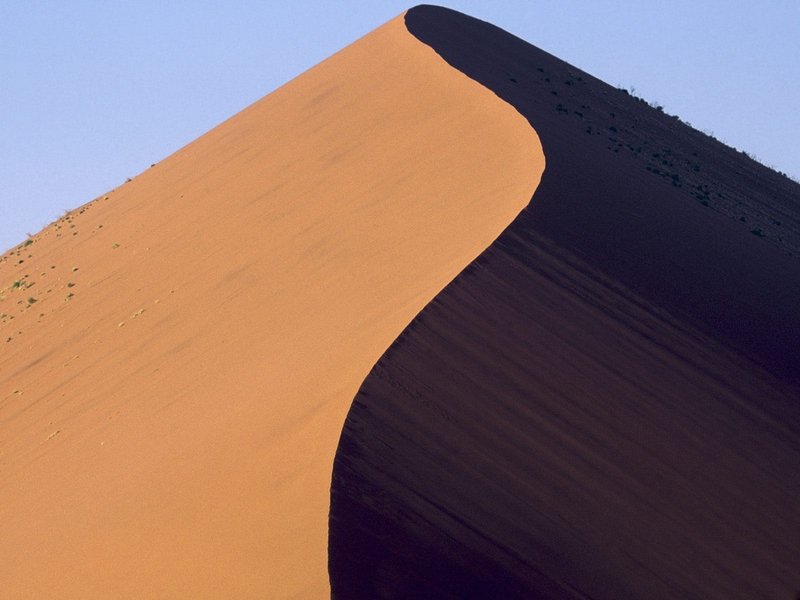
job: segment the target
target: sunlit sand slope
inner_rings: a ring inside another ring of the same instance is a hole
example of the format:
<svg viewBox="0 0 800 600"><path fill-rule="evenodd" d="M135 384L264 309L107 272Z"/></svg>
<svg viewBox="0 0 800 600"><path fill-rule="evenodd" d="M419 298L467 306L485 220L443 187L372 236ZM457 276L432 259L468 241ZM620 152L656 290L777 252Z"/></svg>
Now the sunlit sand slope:
<svg viewBox="0 0 800 600"><path fill-rule="evenodd" d="M500 237L417 317L368 376L349 414L334 468L331 521L331 582L336 598L566 598L599 600L697 598L795 598L800 586L800 186L654 108L488 24L444 9L421 7L407 12L408 29L459 69L496 92L528 118L540 136L548 166L530 204Z"/></svg>
<svg viewBox="0 0 800 600"><path fill-rule="evenodd" d="M343 420L357 389L380 355L427 302L497 237L528 202L545 166L538 138L526 121L509 105L450 66L408 32L401 17L380 28L111 193L70 214L4 256L0 267L2 327L0 380L0 595L4 598L314 598L328 595L327 534L331 467Z"/></svg>

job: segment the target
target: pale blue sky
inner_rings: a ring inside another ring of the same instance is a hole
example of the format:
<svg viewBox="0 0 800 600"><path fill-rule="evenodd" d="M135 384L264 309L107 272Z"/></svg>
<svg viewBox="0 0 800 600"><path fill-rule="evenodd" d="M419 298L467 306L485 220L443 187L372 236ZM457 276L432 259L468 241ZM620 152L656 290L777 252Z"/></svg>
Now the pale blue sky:
<svg viewBox="0 0 800 600"><path fill-rule="evenodd" d="M122 183L326 57L411 6L406 2L373 0L272 2L249 0L145 0L125 2L112 0L1 0L0 13L0 251L13 246L63 213ZM800 179L800 65L800 1L788 0L757 2L738 0L700 1L454 0L445 5L496 24L613 85L635 88L636 93L734 146L757 156L761 161Z"/></svg>

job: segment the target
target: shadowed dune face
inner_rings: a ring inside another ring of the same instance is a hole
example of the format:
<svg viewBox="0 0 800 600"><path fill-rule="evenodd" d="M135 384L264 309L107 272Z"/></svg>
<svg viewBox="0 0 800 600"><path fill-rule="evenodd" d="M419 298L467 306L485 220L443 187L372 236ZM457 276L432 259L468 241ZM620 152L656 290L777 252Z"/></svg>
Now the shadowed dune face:
<svg viewBox="0 0 800 600"><path fill-rule="evenodd" d="M334 596L342 598L742 598L794 598L800 586L800 511L800 302L800 187L648 106L492 26L446 9L420 6L407 12L408 29L459 69L496 92L528 118L541 138L548 166L530 204L501 236L421 312L381 359L362 385L347 419L334 466L330 528L331 585Z"/></svg>
<svg viewBox="0 0 800 600"><path fill-rule="evenodd" d="M328 593L327 544L330 472L343 421L359 385L385 349L429 300L497 237L528 202L545 166L537 135L514 109L449 65L409 34L399 17L293 81L120 188L51 225L26 245L6 254L0 267L3 350L0 360L0 572L2 597L144 597L238 598L323 597Z"/></svg>

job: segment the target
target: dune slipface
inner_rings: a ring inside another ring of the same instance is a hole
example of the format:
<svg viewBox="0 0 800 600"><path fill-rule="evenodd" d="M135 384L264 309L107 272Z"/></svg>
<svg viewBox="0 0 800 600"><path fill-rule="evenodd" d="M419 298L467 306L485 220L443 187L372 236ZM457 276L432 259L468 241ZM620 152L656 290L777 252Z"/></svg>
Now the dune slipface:
<svg viewBox="0 0 800 600"><path fill-rule="evenodd" d="M548 164L531 203L494 243L419 314L368 375L348 416L334 466L330 528L331 586L336 598L721 598L794 598L800 590L800 271L800 186L638 100L490 25L442 8L418 7L406 13L408 29L453 65L516 107L536 127Z"/></svg>
<svg viewBox="0 0 800 600"><path fill-rule="evenodd" d="M355 43L111 193L71 213L5 256L0 267L3 350L0 360L0 576L3 598L238 598L325 597L328 593L327 553L329 492L332 463L342 424L360 384L383 352L426 303L498 236L528 202L545 166L537 135L515 109L447 63L409 33L400 17Z"/></svg>

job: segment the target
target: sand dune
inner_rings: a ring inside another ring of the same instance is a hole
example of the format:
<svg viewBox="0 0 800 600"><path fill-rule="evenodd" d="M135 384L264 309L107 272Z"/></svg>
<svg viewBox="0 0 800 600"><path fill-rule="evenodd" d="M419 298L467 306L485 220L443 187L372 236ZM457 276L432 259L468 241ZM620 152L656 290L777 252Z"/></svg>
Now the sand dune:
<svg viewBox="0 0 800 600"><path fill-rule="evenodd" d="M800 589L800 252L800 186L638 100L492 26L445 9L422 7L407 12L408 29L453 65L498 94L528 118L542 140L548 166L530 204L501 236L420 313L367 377L348 416L334 468L330 526L331 587L336 598L721 598L794 598Z"/></svg>
<svg viewBox="0 0 800 600"><path fill-rule="evenodd" d="M421 6L378 29L111 193L67 215L0 259L0 579L3 598L595 598L789 598L800 589L800 511L800 302L800 186L663 113L488 24L442 8Z"/></svg>
<svg viewBox="0 0 800 600"><path fill-rule="evenodd" d="M407 31L401 17L363 38L116 190L71 213L4 256L0 268L3 351L0 357L0 575L2 598L309 598L327 596L328 501L332 463L343 420L360 384L380 356L424 305L496 238L528 202L545 166L537 135L513 108L449 65Z"/></svg>

